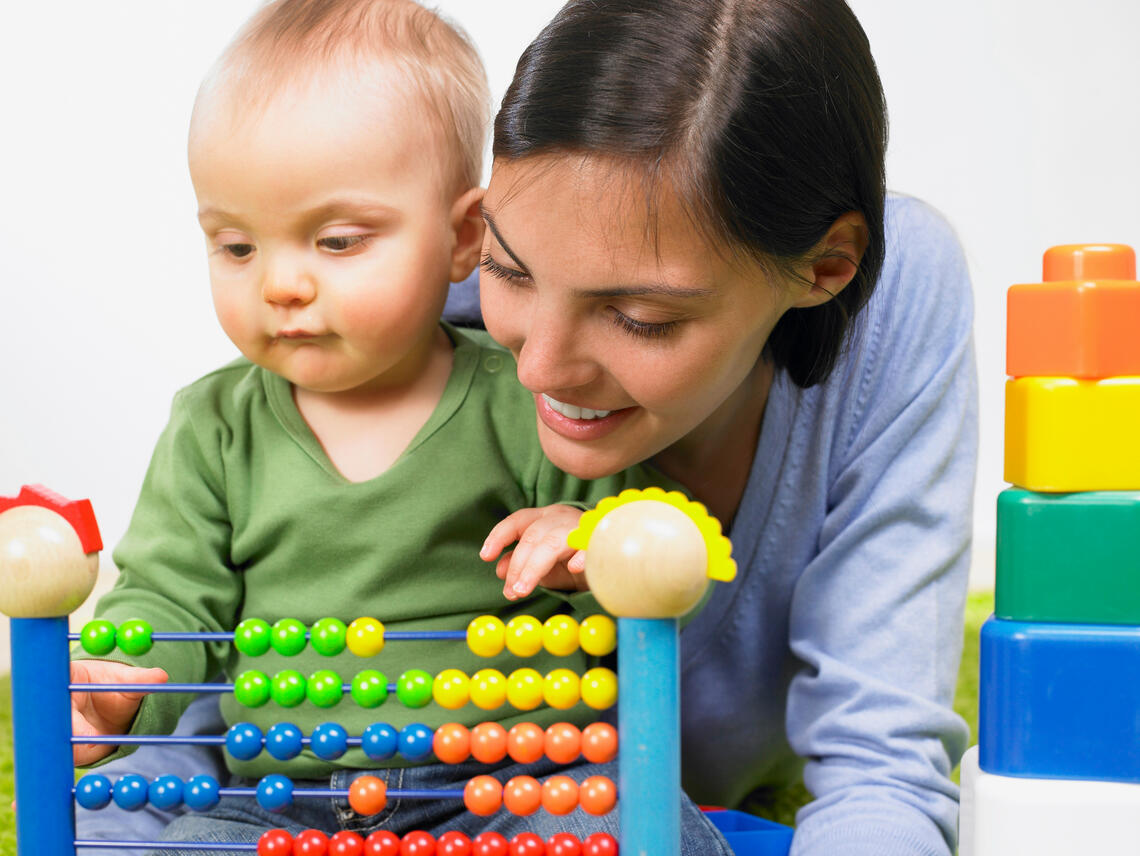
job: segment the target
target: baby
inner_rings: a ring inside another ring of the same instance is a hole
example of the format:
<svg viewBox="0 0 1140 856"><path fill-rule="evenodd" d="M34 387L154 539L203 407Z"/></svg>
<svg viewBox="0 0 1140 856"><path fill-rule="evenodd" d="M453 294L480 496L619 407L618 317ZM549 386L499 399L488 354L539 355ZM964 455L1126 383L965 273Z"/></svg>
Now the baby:
<svg viewBox="0 0 1140 856"><path fill-rule="evenodd" d="M483 69L473 46L449 24L409 0L278 0L254 15L202 84L190 123L189 164L207 245L213 302L222 327L244 356L179 392L149 468L130 527L113 555L122 575L98 606L98 616L116 623L143 617L157 630L254 632L255 621L379 618L389 630L462 629L479 614L548 616L599 611L587 593L545 591L522 602L512 602L482 562L496 560L510 598L529 593L540 578L549 587L574 588L566 564L573 554L557 542L580 513L562 502L584 502L660 480L641 470L590 483L568 477L545 460L535 435L532 397L517 383L512 358L486 338L439 322L449 282L464 279L477 264L482 236L479 179L489 104ZM453 666L469 674L481 668L587 671L587 655L475 658L462 642L393 642L365 662L348 651L250 654L248 645L167 643L127 662L75 660L72 680L123 683L204 681L223 671L231 680L252 668L270 675L329 670L348 679L363 668L396 675L412 667L433 675ZM398 802L373 818L355 815L343 800L300 800L283 814L268 814L253 800L224 799L214 811L184 815L167 828L167 838L255 841L265 828L390 829L505 828L512 818L472 819L454 802ZM372 712L346 699L332 712L309 701L246 708L226 694L221 708L227 722L295 723L306 736L321 722L335 720L356 736L373 720L435 728L446 722L586 722L589 709L411 709L394 701ZM76 734L172 731L188 696L125 693L74 698ZM378 763L357 748L330 762L307 751L289 762L265 754L226 762L238 781L284 771L302 786L341 788ZM463 785L482 765L415 764L396 756L377 774L399 789ZM93 763L106 748L78 746L76 763ZM526 549L499 559L502 545L525 536ZM540 778L555 769L542 761L525 771Z"/></svg>

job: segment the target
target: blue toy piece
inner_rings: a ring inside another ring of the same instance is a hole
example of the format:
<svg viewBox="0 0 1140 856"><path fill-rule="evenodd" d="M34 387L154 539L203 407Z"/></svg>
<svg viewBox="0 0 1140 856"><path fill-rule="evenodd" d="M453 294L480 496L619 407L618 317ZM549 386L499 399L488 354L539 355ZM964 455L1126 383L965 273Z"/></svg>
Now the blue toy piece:
<svg viewBox="0 0 1140 856"><path fill-rule="evenodd" d="M431 755L433 750L433 731L421 723L410 723L400 730L398 737L399 752L406 760L417 761L425 759Z"/></svg>
<svg viewBox="0 0 1140 856"><path fill-rule="evenodd" d="M289 760L298 756L303 749L303 736L301 731L296 725L284 722L275 724L268 729L265 739L265 747L267 751L273 758L283 761Z"/></svg>
<svg viewBox="0 0 1140 856"><path fill-rule="evenodd" d="M142 776L135 774L127 774L118 779L114 785L112 793L113 800L118 807L128 811L136 811L147 805L148 795L148 784Z"/></svg>
<svg viewBox="0 0 1140 856"><path fill-rule="evenodd" d="M1007 621L990 618L981 629L979 723L979 765L984 772L1008 776L1130 782L1140 783L1140 680L1140 627Z"/></svg>
<svg viewBox="0 0 1140 856"><path fill-rule="evenodd" d="M226 733L226 751L237 760L247 761L259 756L263 746L263 736L261 730L250 722L236 723Z"/></svg>
<svg viewBox="0 0 1140 856"><path fill-rule="evenodd" d="M271 774L262 778L257 785L256 798L259 805L267 811L277 812L283 810L291 805L293 801L293 783L288 777L278 774Z"/></svg>
<svg viewBox="0 0 1140 856"><path fill-rule="evenodd" d="M206 775L198 775L191 778L186 784L183 796L185 804L194 811L206 811L216 806L220 802L219 783L214 778Z"/></svg>
<svg viewBox="0 0 1140 856"><path fill-rule="evenodd" d="M183 798L183 782L178 777L171 775L162 775L157 778L149 785L148 792L149 801L154 807L165 811L173 809L181 805Z"/></svg>
<svg viewBox="0 0 1140 856"><path fill-rule="evenodd" d="M362 734L362 749L370 760L381 761L388 760L396 754L398 747L398 733L392 726L386 723L377 722L367 726Z"/></svg>
<svg viewBox="0 0 1140 856"><path fill-rule="evenodd" d="M328 722L317 725L314 729L310 739L310 748L317 757L322 760L334 760L344 755L347 750L348 735L343 726L333 722Z"/></svg>
<svg viewBox="0 0 1140 856"><path fill-rule="evenodd" d="M794 832L792 828L742 812L729 810L706 810L706 816L723 835L737 856L788 856Z"/></svg>
<svg viewBox="0 0 1140 856"><path fill-rule="evenodd" d="M75 792L76 802L83 808L91 810L102 809L110 804L112 797L112 785L108 777L98 774L87 774L82 777L76 785Z"/></svg>

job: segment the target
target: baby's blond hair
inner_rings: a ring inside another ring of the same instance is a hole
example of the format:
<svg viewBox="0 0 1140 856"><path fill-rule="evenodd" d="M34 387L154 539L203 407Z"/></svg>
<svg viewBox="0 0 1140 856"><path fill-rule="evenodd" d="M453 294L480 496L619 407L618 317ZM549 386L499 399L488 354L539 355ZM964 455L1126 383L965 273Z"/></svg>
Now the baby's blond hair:
<svg viewBox="0 0 1140 856"><path fill-rule="evenodd" d="M241 92L243 107L255 109L269 100L280 88L311 73L342 63L381 62L401 75L413 95L429 108L425 120L435 122L445 142L442 152L455 156L452 168L444 173L462 190L479 185L490 114L490 99L484 66L472 42L458 26L412 0L273 0L255 13L232 41L201 85L195 111L206 93L222 83Z"/></svg>

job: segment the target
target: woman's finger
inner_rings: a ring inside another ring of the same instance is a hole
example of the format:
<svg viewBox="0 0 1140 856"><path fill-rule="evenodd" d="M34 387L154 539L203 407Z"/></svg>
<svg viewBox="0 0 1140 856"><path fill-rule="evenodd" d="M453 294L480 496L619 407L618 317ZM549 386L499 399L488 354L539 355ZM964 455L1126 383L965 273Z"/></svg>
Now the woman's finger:
<svg viewBox="0 0 1140 856"><path fill-rule="evenodd" d="M543 510L536 508L525 508L512 513L495 525L487 536L479 553L480 557L485 561L492 561L499 557L503 550L520 539L525 531L541 516Z"/></svg>

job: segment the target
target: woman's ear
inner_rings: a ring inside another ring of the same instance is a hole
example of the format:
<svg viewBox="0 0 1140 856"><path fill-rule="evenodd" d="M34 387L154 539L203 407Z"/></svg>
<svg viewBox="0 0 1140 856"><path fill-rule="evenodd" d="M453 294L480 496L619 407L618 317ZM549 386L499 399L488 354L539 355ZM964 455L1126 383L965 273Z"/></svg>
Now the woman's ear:
<svg viewBox="0 0 1140 856"><path fill-rule="evenodd" d="M813 261L807 264L804 276L811 284L797 300L795 304L796 308L806 308L819 305L833 298L853 279L869 241L869 233L864 215L860 212L851 211L841 215L829 228L822 240L812 251Z"/></svg>
<svg viewBox="0 0 1140 856"><path fill-rule="evenodd" d="M476 187L468 190L456 198L450 212L450 223L455 239L451 256L450 281L459 282L467 278L475 268L478 263L483 240L484 224L480 207L486 189Z"/></svg>

